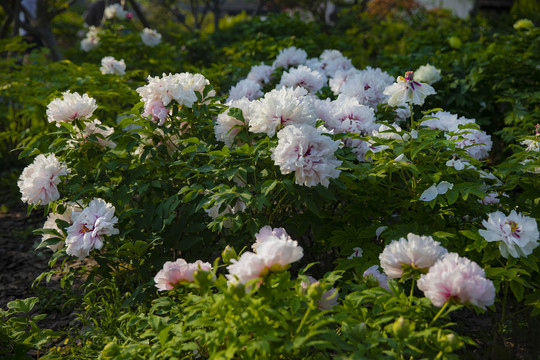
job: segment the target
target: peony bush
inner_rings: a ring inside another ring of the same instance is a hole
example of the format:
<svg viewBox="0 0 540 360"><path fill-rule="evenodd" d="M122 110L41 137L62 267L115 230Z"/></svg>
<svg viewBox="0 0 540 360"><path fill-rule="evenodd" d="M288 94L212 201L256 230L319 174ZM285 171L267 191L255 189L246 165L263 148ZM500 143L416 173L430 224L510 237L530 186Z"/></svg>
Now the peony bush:
<svg viewBox="0 0 540 360"><path fill-rule="evenodd" d="M85 306L79 317L86 330L79 337L85 349L102 359L165 358L459 358L482 341L463 330L463 317L493 318L501 335L510 309L538 316L538 243L538 129L512 146L513 154L498 164L491 160L494 133L485 132L475 119L430 106L444 101L438 90L449 80L444 70L428 64L402 72L370 66L356 68L353 61L337 49L311 50L290 46L275 51L276 57L241 70L245 75L227 89L216 89L211 78L196 72L146 74L145 81L126 82L134 101L122 103L122 111L106 111L93 95L97 89L63 91L61 99L53 92L42 116L49 121L38 147L28 143L20 155L33 161L21 174L17 186L30 211L41 208L47 216L38 248L45 248L52 269L38 278L37 283L58 275L65 287L80 285L83 295L74 298ZM101 58L100 75L123 81L138 64L114 59L125 55ZM99 51L98 39L111 29L90 29L84 51ZM139 38L147 47L160 47L161 34L145 28ZM114 25L130 19L117 7L107 8L106 17ZM76 349L57 349L44 357L51 358Z"/></svg>

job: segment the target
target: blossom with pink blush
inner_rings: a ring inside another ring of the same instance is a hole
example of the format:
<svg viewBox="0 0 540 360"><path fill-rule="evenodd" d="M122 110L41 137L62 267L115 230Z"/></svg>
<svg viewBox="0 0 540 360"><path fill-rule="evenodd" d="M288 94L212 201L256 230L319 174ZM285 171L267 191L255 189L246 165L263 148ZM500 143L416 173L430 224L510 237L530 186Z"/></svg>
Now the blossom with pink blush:
<svg viewBox="0 0 540 360"><path fill-rule="evenodd" d="M490 193L486 195L483 199L479 199L478 201L483 204L486 205L492 205L496 204L500 202L500 200L498 197L498 193L496 192L490 192Z"/></svg>
<svg viewBox="0 0 540 360"><path fill-rule="evenodd" d="M359 247L355 247L354 249L353 247L353 253L347 258L350 259L361 257L363 256L363 249Z"/></svg>
<svg viewBox="0 0 540 360"><path fill-rule="evenodd" d="M228 114L230 110L226 110L217 117L214 128L214 132L217 140L225 143L229 147L231 147L235 141L241 146L241 142L235 136L240 132L242 128L247 128L249 124L249 120L252 116L253 108L252 103L246 97L241 99L225 103L230 108L236 108L241 110L244 120L242 121Z"/></svg>
<svg viewBox="0 0 540 360"><path fill-rule="evenodd" d="M259 64L261 65L256 65L252 66L250 71L247 76L247 78L252 80L256 82L260 85L268 83L270 81L273 70L274 69L270 66L263 63Z"/></svg>
<svg viewBox="0 0 540 360"><path fill-rule="evenodd" d="M307 125L302 124L300 125L291 125L286 127L278 133L278 146L272 150L272 158L277 166L279 166L282 174L295 173L295 183L301 185L311 187L320 184L328 188L330 178L339 178L340 170L336 168L342 164L335 156L335 152L338 148L341 142L332 140L331 138L322 134L321 130L315 128Z"/></svg>
<svg viewBox="0 0 540 360"><path fill-rule="evenodd" d="M63 93L62 92L63 98L56 98L48 104L46 112L48 118L48 122L52 123L56 122L58 127L60 122L70 122L76 119L89 119L97 108L95 100L86 94L81 95L76 92L72 93L68 91Z"/></svg>
<svg viewBox="0 0 540 360"><path fill-rule="evenodd" d="M80 260L89 255L90 251L94 249L101 249L103 245L104 236L107 236L119 234L119 230L114 227L118 220L114 215L115 207L99 198L95 198L81 211L73 211L71 218L73 224L67 228L67 235L65 243L67 247L66 252L68 255L77 256Z"/></svg>
<svg viewBox="0 0 540 360"><path fill-rule="evenodd" d="M265 267L274 272L284 271L288 266L290 264L297 261L303 257L303 249L299 246L297 242L289 238L287 239L276 238L264 241L257 246L256 254L264 260Z"/></svg>
<svg viewBox="0 0 540 360"><path fill-rule="evenodd" d="M229 272L226 276L229 283L234 284L238 283L242 284L246 284L248 281L263 277L268 271L266 267L264 259L257 254L250 252L244 252L238 260L232 259L230 265L226 267Z"/></svg>
<svg viewBox="0 0 540 360"><path fill-rule="evenodd" d="M342 84L340 89L341 93L349 97L356 97L361 104L376 108L378 104L387 102L388 97L383 91L393 82L393 78L387 73L378 68L372 68L368 66L364 70L352 72L352 74L348 76L346 81Z"/></svg>
<svg viewBox="0 0 540 360"><path fill-rule="evenodd" d="M158 123L159 126L163 125L166 119L169 112L167 108L163 104L162 100L155 100L144 104L144 110L142 116L151 116L153 121Z"/></svg>
<svg viewBox="0 0 540 360"><path fill-rule="evenodd" d="M327 80L326 75L317 71L313 70L306 66L301 65L296 68L291 68L288 72L284 72L280 82L276 88L279 89L286 87L293 88L298 87L302 87L306 89L309 93L314 94L316 93L326 84Z"/></svg>
<svg viewBox="0 0 540 360"><path fill-rule="evenodd" d="M102 57L100 70L102 74L113 74L122 76L125 75L126 64L125 63L123 59L119 60L117 60L113 57L111 56L107 56L103 58Z"/></svg>
<svg viewBox="0 0 540 360"><path fill-rule="evenodd" d="M431 236L421 236L409 233L406 239L401 237L398 241L394 240L384 248L383 252L379 256L380 263L383 270L388 277L392 279L399 278L403 275L404 270L404 266L410 267L414 269L428 269L439 259L448 252L441 246L439 242L435 241Z"/></svg>
<svg viewBox="0 0 540 360"><path fill-rule="evenodd" d="M488 219L483 221L482 224L487 230L480 229L479 233L487 242L499 242L499 249L503 257L508 258L510 254L513 258L526 257L532 253L534 249L540 245L539 240L539 231L536 219L518 213L514 210L507 216L499 211L488 214Z"/></svg>
<svg viewBox="0 0 540 360"><path fill-rule="evenodd" d="M259 245L265 242L273 240L280 240L282 241L291 240L293 239L289 236L284 228L273 228L267 225L261 228L257 234L255 234L256 242L252 245L252 249L256 252Z"/></svg>
<svg viewBox="0 0 540 360"><path fill-rule="evenodd" d="M417 283L419 289L423 291L426 297L428 297L435 306L441 307L447 302L453 299L461 304L472 304L484 309L494 303L495 293L495 288L491 280L486 279L484 270L474 262L462 257L455 253L449 253L439 260L430 268L428 273L421 275Z"/></svg>
<svg viewBox="0 0 540 360"><path fill-rule="evenodd" d="M183 259L178 259L174 262L165 262L163 269L158 272L154 278L155 285L158 289L160 291L172 290L175 286L184 282L193 282L195 274L199 271L210 272L212 271L212 267L209 263L198 260L193 263L188 263Z"/></svg>
<svg viewBox="0 0 540 360"><path fill-rule="evenodd" d="M367 278L367 277L371 276L377 281L379 286L387 290L389 290L388 284L388 280L387 276L379 271L379 267L378 265L374 265L370 267L363 273L363 278Z"/></svg>
<svg viewBox="0 0 540 360"><path fill-rule="evenodd" d="M59 199L60 195L57 186L60 182L60 176L65 176L70 172L65 163L58 160L54 154L50 154L47 156L40 154L34 159L33 163L27 166L23 171L18 181L18 186L22 195L21 200L30 204L38 204L45 205L51 202Z"/></svg>
<svg viewBox="0 0 540 360"><path fill-rule="evenodd" d="M321 310L331 310L334 306L338 304L338 290L334 288L329 289L331 290L326 291L322 294L321 298L317 300L317 307ZM307 276L308 280L307 282L303 281L301 283L302 290L307 293L308 288L312 286L320 286L320 282L311 276Z"/></svg>

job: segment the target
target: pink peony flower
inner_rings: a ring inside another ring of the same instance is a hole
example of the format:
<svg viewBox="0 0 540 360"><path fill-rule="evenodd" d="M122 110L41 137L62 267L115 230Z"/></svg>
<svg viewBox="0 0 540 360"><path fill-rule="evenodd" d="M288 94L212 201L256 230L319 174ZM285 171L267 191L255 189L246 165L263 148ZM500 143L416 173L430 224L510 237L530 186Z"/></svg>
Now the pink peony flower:
<svg viewBox="0 0 540 360"><path fill-rule="evenodd" d="M383 251L379 256L380 263L383 270L390 279L399 278L403 275L403 266L409 266L418 269L427 269L430 267L448 251L440 246L439 242L433 240L432 236L421 236L409 233L406 238L400 238L399 241L395 240L385 247Z"/></svg>
<svg viewBox="0 0 540 360"><path fill-rule="evenodd" d="M212 272L212 267L209 263L198 260L193 263L188 263L183 259L178 259L174 262L165 262L163 269L158 272L154 278L155 284L159 291L172 290L177 285L183 282L193 282L195 273L199 271Z"/></svg>
<svg viewBox="0 0 540 360"><path fill-rule="evenodd" d="M484 271L475 263L466 258L459 257L457 253L449 253L439 260L430 268L428 273L421 276L417 284L419 289L423 291L426 297L428 297L435 306L441 307L448 301L453 299L462 304L472 304L484 309L488 306L494 304L495 292L495 288L491 280L486 279Z"/></svg>
<svg viewBox="0 0 540 360"><path fill-rule="evenodd" d="M230 265L226 267L229 272L226 277L231 284L239 283L244 284L251 280L263 277L268 271L265 265L265 262L263 258L256 254L251 252L244 252L238 260L232 259Z"/></svg>
<svg viewBox="0 0 540 360"><path fill-rule="evenodd" d="M114 215L115 207L99 198L95 198L81 211L73 211L71 218L73 224L67 228L66 247L66 252L68 255L77 256L80 260L89 255L90 251L94 249L100 249L103 245L104 236L115 235L120 231L114 227L118 220Z"/></svg>
<svg viewBox="0 0 540 360"><path fill-rule="evenodd" d="M60 195L56 186L60 183L60 176L66 175L70 172L65 163L59 161L53 153L47 156L40 154L34 159L33 163L27 166L23 171L18 181L18 186L22 195L21 201L36 205L38 204L45 205L51 202L59 199Z"/></svg>

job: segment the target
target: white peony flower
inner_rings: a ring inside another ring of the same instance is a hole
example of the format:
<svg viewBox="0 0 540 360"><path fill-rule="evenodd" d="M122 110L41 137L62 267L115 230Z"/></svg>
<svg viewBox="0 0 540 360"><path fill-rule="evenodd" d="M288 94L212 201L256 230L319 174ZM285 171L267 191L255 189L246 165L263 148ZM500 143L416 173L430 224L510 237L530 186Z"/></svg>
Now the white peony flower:
<svg viewBox="0 0 540 360"><path fill-rule="evenodd" d="M107 56L103 58L102 57L100 70L102 74L113 74L122 76L125 75L125 71L126 67L125 63L123 59L119 60L117 60L113 57L111 56Z"/></svg>
<svg viewBox="0 0 540 360"><path fill-rule="evenodd" d="M284 228L273 228L267 225L261 228L257 234L255 234L256 242L252 246L253 251L257 252L259 245L265 242L270 241L278 240L285 241L293 239L289 236Z"/></svg>
<svg viewBox="0 0 540 360"><path fill-rule="evenodd" d="M98 47L100 42L99 33L99 29L93 26L89 26L89 30L85 36L85 37L81 42L81 49L86 52L88 52Z"/></svg>
<svg viewBox="0 0 540 360"><path fill-rule="evenodd" d="M436 94L436 91L429 84L417 82L412 77L414 72L406 72L405 77L401 76L397 77L395 83L385 88L383 94L389 95L388 104L391 106L398 106L404 103L412 104L423 105L425 98L429 95Z"/></svg>
<svg viewBox="0 0 540 360"><path fill-rule="evenodd" d="M372 68L368 66L365 70L353 72L341 86L341 93L350 97L356 97L361 104L376 108L379 103L386 103L388 97L384 92L387 87L392 84L393 78L387 73L378 68Z"/></svg>
<svg viewBox="0 0 540 360"><path fill-rule="evenodd" d="M59 161L53 153L47 156L40 154L34 159L33 163L27 166L23 171L18 181L18 186L22 195L21 200L29 204L38 205L36 204L44 205L59 199L60 195L56 186L60 183L60 176L66 175L70 172L65 163Z"/></svg>
<svg viewBox="0 0 540 360"><path fill-rule="evenodd" d="M193 263L188 263L183 259L178 259L174 262L166 261L162 269L158 272L154 278L155 285L160 291L172 290L177 285L181 283L194 281L194 276L198 271L211 272L213 267L209 263L198 260Z"/></svg>
<svg viewBox="0 0 540 360"><path fill-rule="evenodd" d="M78 210L78 206L68 205L64 213L63 214L51 212L48 216L43 226L44 229L48 229L55 230L62 236L62 230L57 226L56 220L62 220L72 225L71 217L73 210ZM55 244L46 246L53 251L56 251L64 247L64 241L60 241ZM41 240L42 242L52 238L57 238L57 236L50 234L43 234Z"/></svg>
<svg viewBox="0 0 540 360"><path fill-rule="evenodd" d="M265 133L269 136L272 136L283 127L294 124L306 124L314 126L316 122L316 117L313 105L307 96L307 90L299 87L294 89L288 88L284 88L279 90L275 89L265 94L264 98L253 102L254 109L252 111L253 116L250 118L249 127L249 131L255 133Z"/></svg>
<svg viewBox="0 0 540 360"><path fill-rule="evenodd" d="M329 83L330 88L335 95L339 95L344 84L348 82L349 78L356 74L362 73L361 71L353 67L346 70L339 70L334 73L334 75L330 76ZM350 91L354 89L351 85ZM390 79L393 81L393 78Z"/></svg>
<svg viewBox="0 0 540 360"><path fill-rule="evenodd" d="M303 251L302 247L298 246L298 242L289 238L285 240L281 238L275 239L270 239L260 243L257 247L256 253L264 260L265 265L270 271L277 272L285 270L288 266L290 264L297 261L303 257Z"/></svg>
<svg viewBox="0 0 540 360"><path fill-rule="evenodd" d="M237 108L241 110L245 121L243 122L229 115L229 109L218 115L214 128L216 139L225 143L229 148L233 145L236 136L240 131L240 127L247 127L249 123L249 119L252 115L252 104L246 97L239 100L228 102L227 105L231 108Z"/></svg>
<svg viewBox="0 0 540 360"><path fill-rule="evenodd" d="M428 273L421 276L417 284L419 289L423 291L426 297L428 297L435 306L441 307L447 302L452 299L462 304L472 304L484 309L494 303L495 293L495 288L492 281L485 278L485 272L475 263L466 258L459 257L457 253L449 253L439 260L430 268Z"/></svg>
<svg viewBox="0 0 540 360"><path fill-rule="evenodd" d="M486 241L490 242L499 241L499 249L502 256L506 258L510 255L515 258L522 257L526 257L531 254L534 249L540 245L539 241L539 233L536 219L518 213L514 210L507 216L499 210L488 215L488 219L483 221L482 224L487 230L479 230L480 235L483 236Z"/></svg>
<svg viewBox="0 0 540 360"><path fill-rule="evenodd" d="M245 79L240 81L234 86L230 89L229 94L227 101L232 101L239 100L243 98L247 98L249 100L254 100L259 98L263 96L263 91L262 93L260 84L250 79Z"/></svg>
<svg viewBox="0 0 540 360"><path fill-rule="evenodd" d="M309 93L314 94L318 92L326 84L327 80L326 76L322 73L312 70L308 66L301 65L296 68L291 68L288 72L284 72L280 82L276 88L279 89L286 87L290 88L301 87L305 88Z"/></svg>
<svg viewBox="0 0 540 360"><path fill-rule="evenodd" d="M156 46L161 43L162 35L155 30L147 28L144 28L140 35L141 37L142 42L146 45L152 47Z"/></svg>
<svg viewBox="0 0 540 360"><path fill-rule="evenodd" d="M120 20L125 20L127 17L127 12L120 4L116 3L117 4L112 4L108 6L104 9L104 18L109 20L112 19L116 18Z"/></svg>
<svg viewBox="0 0 540 360"><path fill-rule="evenodd" d="M490 192L490 193L486 195L483 199L478 199L478 203L479 202L485 205L491 205L496 204L500 202L500 200L498 197L498 193L496 192Z"/></svg>
<svg viewBox="0 0 540 360"><path fill-rule="evenodd" d="M63 99L57 98L54 99L48 104L46 112L49 123L56 122L58 127L60 122L70 122L76 119L87 119L91 117L93 113L97 108L97 106L94 99L90 97L86 94L80 95L77 92L73 93L67 91L62 93Z"/></svg>
<svg viewBox="0 0 540 360"><path fill-rule="evenodd" d="M526 151L529 152L531 151L540 152L540 140L538 139L527 139L521 142L521 144L527 146Z"/></svg>
<svg viewBox="0 0 540 360"><path fill-rule="evenodd" d="M268 271L265 265L265 262L263 258L256 254L251 252L244 252L238 260L232 259L230 265L226 267L230 274L225 275L228 280L229 284L237 284L235 283L245 284L249 281L263 277Z"/></svg>
<svg viewBox="0 0 540 360"><path fill-rule="evenodd" d="M430 187L423 192L420 197L420 200L428 202L433 200L439 195L445 194L448 190L453 188L453 184L446 181L443 181L438 184L435 183Z"/></svg>
<svg viewBox="0 0 540 360"><path fill-rule="evenodd" d="M118 220L114 215L115 207L101 199L95 198L81 211L73 211L71 218L73 223L67 230L67 235L65 243L67 247L66 252L68 255L77 256L80 260L89 255L90 251L94 249L100 249L103 245L104 236L115 235L120 232L114 226Z"/></svg>
<svg viewBox="0 0 540 360"><path fill-rule="evenodd" d="M355 247L354 249L353 247L353 252L349 257L348 255L348 259L354 259L352 258L362 257L363 255L363 249L359 247Z"/></svg>
<svg viewBox="0 0 540 360"><path fill-rule="evenodd" d="M256 82L260 85L266 84L266 83L270 82L271 76L273 71L272 67L263 63L259 64L261 65L256 65L252 66L250 71L247 76L247 78Z"/></svg>
<svg viewBox="0 0 540 360"><path fill-rule="evenodd" d="M379 267L378 265L374 265L369 268L363 273L363 278L368 278L366 277L372 276L378 282L379 286L387 290L389 290L388 284L388 280L387 276L379 271Z"/></svg>
<svg viewBox="0 0 540 360"><path fill-rule="evenodd" d="M307 53L303 50L297 48L293 46L286 49L282 49L279 53L274 62L272 66L273 69L276 69L280 67L287 69L292 66L300 65L305 63L307 59Z"/></svg>
<svg viewBox="0 0 540 360"><path fill-rule="evenodd" d="M227 214L235 214L239 212L244 212L247 207L245 203L241 200L237 200L234 207L227 205L225 209L221 212L219 212L219 208L221 207L222 203L217 204L210 208L204 211L213 219L223 216ZM233 225L231 219L226 219L223 223L223 227L227 228L231 228Z"/></svg>
<svg viewBox="0 0 540 360"><path fill-rule="evenodd" d="M433 84L441 79L440 70L429 64L427 64L419 67L414 73L413 80L422 83L426 83L430 85Z"/></svg>
<svg viewBox="0 0 540 360"><path fill-rule="evenodd" d="M322 68L327 76L332 77L339 71L346 71L353 68L351 60L346 57L338 50L332 50L326 49L320 56L320 61L322 65Z"/></svg>
<svg viewBox="0 0 540 360"><path fill-rule="evenodd" d="M430 267L448 251L439 245L441 244L436 241L430 236L421 236L409 233L406 238L400 238L398 242L395 240L385 247L383 251L379 256L382 269L389 278L400 278L403 274L403 265L410 266L416 269L427 269Z"/></svg>
<svg viewBox="0 0 540 360"><path fill-rule="evenodd" d="M85 128L80 135L78 133L77 136L79 139L82 134L82 140L86 141L88 137L92 135L96 135L96 138L99 145L103 147L107 147L113 149L116 147L116 144L112 141L107 138L114 133L114 130L108 126L102 125L101 121L96 119L86 124Z"/></svg>
<svg viewBox="0 0 540 360"><path fill-rule="evenodd" d="M320 184L328 188L330 178L338 178L340 171L336 168L343 163L335 158L335 152L339 146L339 141L334 141L329 137L322 134L319 130L307 125L292 125L286 127L278 133L278 146L272 150L272 158L283 174L295 172L295 183L301 185L310 187Z"/></svg>

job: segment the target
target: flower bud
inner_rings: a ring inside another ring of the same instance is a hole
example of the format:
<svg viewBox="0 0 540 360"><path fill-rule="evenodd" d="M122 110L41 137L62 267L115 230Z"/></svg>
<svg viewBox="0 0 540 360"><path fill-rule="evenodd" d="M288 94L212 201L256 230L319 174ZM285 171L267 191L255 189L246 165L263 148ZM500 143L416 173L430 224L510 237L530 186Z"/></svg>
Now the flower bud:
<svg viewBox="0 0 540 360"><path fill-rule="evenodd" d="M391 329L393 334L400 339L403 339L409 336L409 335L414 329L414 324L411 324L410 321L405 319L401 316L393 323Z"/></svg>
<svg viewBox="0 0 540 360"><path fill-rule="evenodd" d="M225 264L231 264L231 260L234 259L238 259L238 256L235 250L231 246L227 245L221 254L222 259Z"/></svg>
<svg viewBox="0 0 540 360"><path fill-rule="evenodd" d="M528 30L534 27L534 23L530 20L528 19L520 19L515 22L513 26L515 30Z"/></svg>
<svg viewBox="0 0 540 360"><path fill-rule="evenodd" d="M452 36L448 38L448 42L451 47L455 49L457 49L461 48L462 44L462 43L459 37L455 36Z"/></svg>
<svg viewBox="0 0 540 360"><path fill-rule="evenodd" d="M120 353L120 347L114 342L109 342L102 350L100 354L100 358L103 359L111 359Z"/></svg>
<svg viewBox="0 0 540 360"><path fill-rule="evenodd" d="M319 301L322 297L324 292L318 281L317 282L310 284L307 290L306 294L308 298L314 301Z"/></svg>

